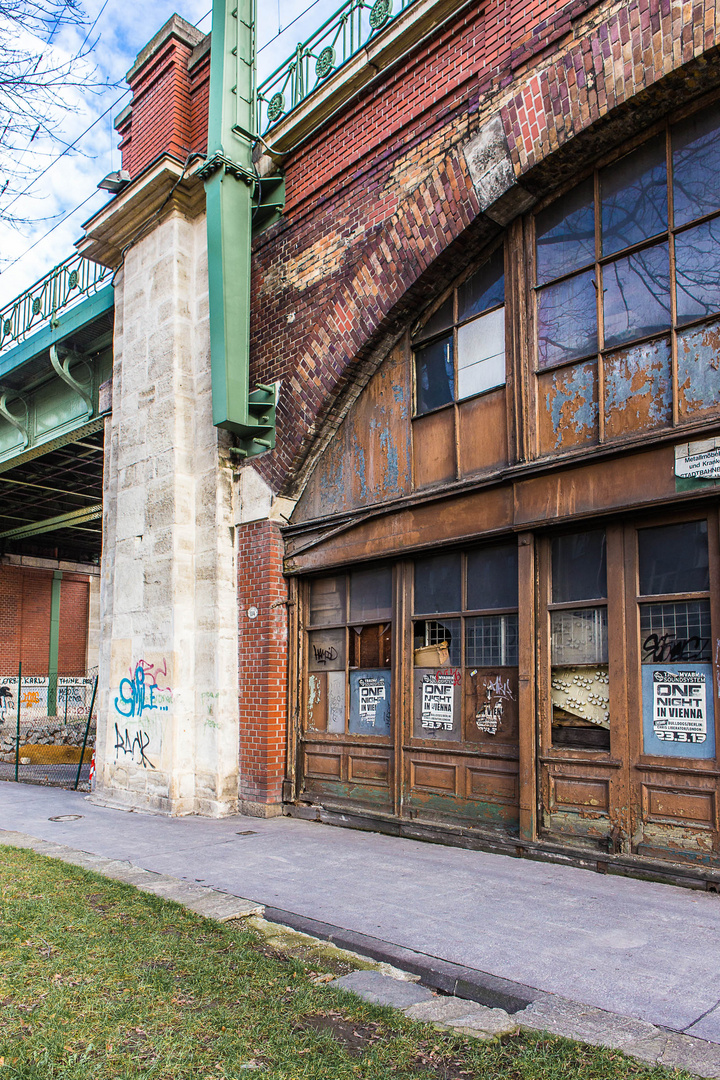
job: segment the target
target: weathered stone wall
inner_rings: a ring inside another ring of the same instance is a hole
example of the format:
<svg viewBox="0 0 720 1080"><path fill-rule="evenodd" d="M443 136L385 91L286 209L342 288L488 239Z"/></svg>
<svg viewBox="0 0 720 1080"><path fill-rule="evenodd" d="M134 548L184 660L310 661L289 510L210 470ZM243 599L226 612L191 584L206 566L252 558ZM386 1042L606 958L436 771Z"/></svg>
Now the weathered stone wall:
<svg viewBox="0 0 720 1080"><path fill-rule="evenodd" d="M238 790L237 607L231 470L226 459L227 438L212 425L208 324L205 220L189 221L177 210L129 249L117 282L112 416L107 420L104 507L104 544L101 607L102 642L100 659L97 799L175 814L196 813L219 815L236 811Z"/></svg>

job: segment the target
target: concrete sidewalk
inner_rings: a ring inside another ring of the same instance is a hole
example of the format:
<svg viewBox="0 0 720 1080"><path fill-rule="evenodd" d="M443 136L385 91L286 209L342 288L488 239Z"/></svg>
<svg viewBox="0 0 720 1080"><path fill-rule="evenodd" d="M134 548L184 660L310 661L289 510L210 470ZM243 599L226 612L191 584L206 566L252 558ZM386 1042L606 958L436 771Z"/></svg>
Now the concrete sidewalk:
<svg viewBox="0 0 720 1080"><path fill-rule="evenodd" d="M516 995L518 1009L544 992L720 1044L720 896L653 883L596 874L574 868L428 844L286 818L263 820L239 817L217 821L200 818L170 819L94 806L80 793L0 782L0 827L109 858L127 860L145 869L202 884L265 905L268 918L325 934L355 949L379 952L401 966L440 972L465 972L479 985ZM76 820L51 820L66 815L80 815Z"/></svg>

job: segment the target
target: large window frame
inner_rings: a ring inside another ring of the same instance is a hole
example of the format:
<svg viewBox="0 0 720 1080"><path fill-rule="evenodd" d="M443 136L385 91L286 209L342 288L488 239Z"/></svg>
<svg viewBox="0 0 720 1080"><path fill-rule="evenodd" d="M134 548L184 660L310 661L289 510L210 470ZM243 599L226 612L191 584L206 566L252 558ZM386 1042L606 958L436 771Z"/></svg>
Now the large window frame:
<svg viewBox="0 0 720 1080"><path fill-rule="evenodd" d="M615 430L606 422L612 407L612 367L626 363L630 371L634 359L640 371L655 364L656 411L665 410L663 421L651 424L654 430L671 429L694 419L684 416L679 391L678 352L692 332L714 324L720 329L720 272L714 307L694 317L678 315L678 276L677 247L696 230L715 228L718 236L717 261L720 266L720 206L678 222L675 218L675 178L673 149L683 124L716 113L720 130L720 100L666 120L602 161L565 190L542 202L531 214L530 264L529 287L534 328L531 343L531 369L535 375L538 398L542 398L551 383L564 378L574 392L583 395L589 425L595 427L595 439L586 434L583 442L607 442L627 436L620 424ZM607 252L603 246L603 186L629 164L632 155L644 155L656 140L663 141L664 152L658 160L665 171L664 192L667 226ZM639 263L656 257L667 246L668 312L666 324L651 331L627 332L623 340L607 340L608 291L612 292L623 273ZM553 209L566 203L584 187L590 188L593 217L592 255L555 275L543 276L537 245L542 242L544 224L551 220ZM594 326L588 326L588 346L565 356L548 356L548 339L543 339L543 302L552 292L565 286L570 295L573 283L586 289L590 279L595 293ZM668 400L662 400L664 374L660 371L667 342ZM538 444L538 453L547 452Z"/></svg>

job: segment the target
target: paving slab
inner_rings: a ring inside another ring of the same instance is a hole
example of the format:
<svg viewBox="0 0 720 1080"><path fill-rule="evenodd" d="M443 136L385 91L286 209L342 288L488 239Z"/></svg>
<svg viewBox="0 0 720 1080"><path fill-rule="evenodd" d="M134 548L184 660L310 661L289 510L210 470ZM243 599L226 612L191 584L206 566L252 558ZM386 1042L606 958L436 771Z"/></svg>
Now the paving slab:
<svg viewBox="0 0 720 1080"><path fill-rule="evenodd" d="M577 868L443 846L287 818L171 818L114 810L88 803L81 793L0 782L0 820L5 828L180 879L253 900L269 909L328 925L333 934L351 935L389 953L388 962L405 967L403 956L433 968L448 990L475 994L477 986L494 978L503 998L480 1001L512 1010L513 986L518 988L518 1009L541 992L662 1027L719 1042L717 958L720 953L720 896L662 884L594 873ZM467 973L467 987L460 986L459 968ZM50 821L66 815L80 815L76 820Z"/></svg>
<svg viewBox="0 0 720 1080"><path fill-rule="evenodd" d="M399 1009L432 999L433 995L430 990L413 982L393 978L375 971L355 971L329 982L330 986L351 991L362 999L375 1004L392 1006Z"/></svg>

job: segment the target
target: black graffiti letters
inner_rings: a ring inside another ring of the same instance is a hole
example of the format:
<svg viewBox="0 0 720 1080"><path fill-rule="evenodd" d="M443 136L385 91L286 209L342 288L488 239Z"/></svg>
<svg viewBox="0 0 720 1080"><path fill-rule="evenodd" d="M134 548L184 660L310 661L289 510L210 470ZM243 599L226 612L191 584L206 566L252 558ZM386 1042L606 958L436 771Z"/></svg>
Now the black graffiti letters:
<svg viewBox="0 0 720 1080"><path fill-rule="evenodd" d="M150 742L150 737L148 733L142 730L137 731L132 738L126 728L123 735L115 722L115 746L116 758L121 752L125 755L130 755L132 760L146 768L155 769L154 765L146 756L145 752Z"/></svg>
<svg viewBox="0 0 720 1080"><path fill-rule="evenodd" d="M333 647L321 647L313 644L314 659L317 664L325 664L336 659L338 655L337 650Z"/></svg>
<svg viewBox="0 0 720 1080"><path fill-rule="evenodd" d="M643 643L643 662L666 663L693 661L698 662L709 659L710 640L696 635L686 639L678 638L669 633L660 635L653 633L646 637Z"/></svg>

